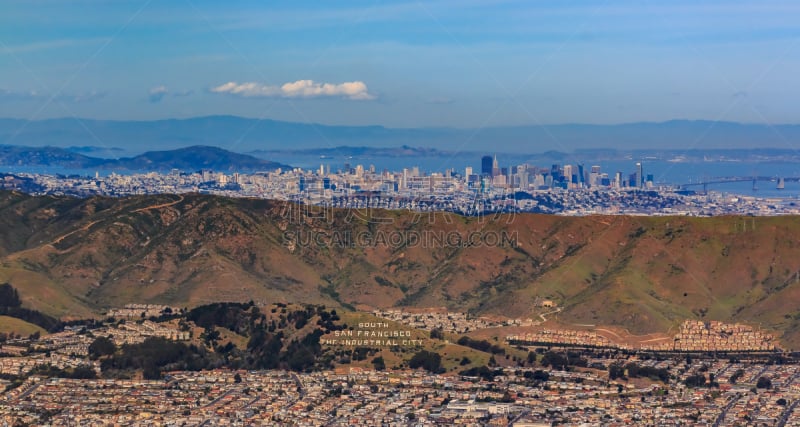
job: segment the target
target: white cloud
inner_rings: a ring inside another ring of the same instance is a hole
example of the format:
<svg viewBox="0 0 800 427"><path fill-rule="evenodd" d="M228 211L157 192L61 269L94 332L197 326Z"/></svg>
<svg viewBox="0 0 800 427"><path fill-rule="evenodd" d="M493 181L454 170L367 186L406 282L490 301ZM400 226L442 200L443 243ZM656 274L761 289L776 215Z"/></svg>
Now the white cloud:
<svg viewBox="0 0 800 427"><path fill-rule="evenodd" d="M211 92L246 97L274 97L297 98L333 97L341 97L352 100L371 100L377 98L372 94L370 94L365 83L360 81L347 82L338 84L326 83L318 83L311 80L299 80L294 82L289 82L279 86L267 85L254 82L239 83L235 82L229 82L210 89Z"/></svg>
<svg viewBox="0 0 800 427"><path fill-rule="evenodd" d="M150 89L148 98L151 103L157 103L161 101L168 92L168 90L165 86L161 85L161 86L154 87Z"/></svg>

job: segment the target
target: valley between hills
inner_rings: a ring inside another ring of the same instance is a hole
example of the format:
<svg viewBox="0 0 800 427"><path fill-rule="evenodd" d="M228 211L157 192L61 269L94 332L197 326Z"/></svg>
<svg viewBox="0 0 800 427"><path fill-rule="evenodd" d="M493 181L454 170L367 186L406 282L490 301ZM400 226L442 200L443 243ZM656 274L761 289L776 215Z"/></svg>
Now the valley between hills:
<svg viewBox="0 0 800 427"><path fill-rule="evenodd" d="M24 306L65 320L100 316L106 309L130 303L149 303L188 307L222 301L240 301L309 303L362 311L392 307L415 309L437 307L473 314L521 318L537 316L535 304L543 299L555 301L561 309L557 321L564 325L595 325L637 335L664 334L688 319L745 323L772 331L784 349L800 348L800 220L796 217L715 217L711 218L604 216L571 217L529 214L476 217L402 211L374 211L318 210L285 202L188 194L113 198L36 197L16 192L1 192L0 197L0 283L8 282L18 290Z"/></svg>

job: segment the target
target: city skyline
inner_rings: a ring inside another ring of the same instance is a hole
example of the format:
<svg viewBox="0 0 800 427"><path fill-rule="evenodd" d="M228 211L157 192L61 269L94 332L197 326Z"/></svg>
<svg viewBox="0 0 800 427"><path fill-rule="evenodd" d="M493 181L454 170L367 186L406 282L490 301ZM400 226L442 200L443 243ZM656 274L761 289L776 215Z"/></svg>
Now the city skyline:
<svg viewBox="0 0 800 427"><path fill-rule="evenodd" d="M800 3L795 0L389 0L263 2L256 0L0 0L0 425L387 425L397 426L484 425L502 427L557 425L800 425L800 118L795 100L800 99Z"/></svg>
<svg viewBox="0 0 800 427"><path fill-rule="evenodd" d="M309 123L458 128L569 123L621 123L678 119L734 121L767 125L798 122L791 102L800 94L792 81L800 64L794 54L800 31L796 27L800 6L790 2L672 2L668 4L613 2L457 2L412 2L339 4L308 2L266 6L250 2L226 4L195 0L177 4L146 1L106 2L87 0L75 3L6 1L0 23L0 65L5 70L0 86L0 116L35 120L54 117L145 120L225 114Z"/></svg>

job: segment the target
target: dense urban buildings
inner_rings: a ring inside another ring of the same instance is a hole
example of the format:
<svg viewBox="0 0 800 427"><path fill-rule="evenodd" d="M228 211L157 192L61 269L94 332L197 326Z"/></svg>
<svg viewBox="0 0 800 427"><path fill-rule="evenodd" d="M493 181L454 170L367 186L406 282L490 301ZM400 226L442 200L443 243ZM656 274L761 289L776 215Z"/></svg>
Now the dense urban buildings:
<svg viewBox="0 0 800 427"><path fill-rule="evenodd" d="M646 174L641 161L634 164L634 172L629 174L619 171L609 174L598 165L570 164L541 167L528 164L500 167L496 157L484 156L481 160L481 174L473 173L472 167L466 167L463 174L455 170L425 173L416 167L395 171L377 171L374 166L348 165L334 172L324 163L316 170L295 169L258 173L223 172L208 170L186 172L175 170L165 174L156 172L89 176L29 174L5 175L2 188L19 189L36 194L99 195L117 196L165 193L177 194L196 192L230 196L253 197L293 201L305 204L349 208L372 208L451 211L467 215L477 215L495 212L534 212L570 215L609 214L660 214L704 216L726 214L776 215L800 212L800 205L791 197L762 197L714 192L688 190L675 183L655 183L652 174Z"/></svg>
<svg viewBox="0 0 800 427"><path fill-rule="evenodd" d="M753 349L741 347L733 352L714 354L715 335L727 335L733 343L743 337L770 338L753 328L742 325L689 321L680 326L679 339L704 339L712 347L700 346L688 353L679 348L638 352L602 336L607 332L546 329L521 337L508 337L514 347L485 347L492 355L489 367L466 369L472 363L465 358L451 369L431 373L430 368L386 367L374 357L368 366L349 360L330 370L254 370L223 368L200 370L171 370L130 377L110 369L114 347L123 349L157 339L200 347L219 354L232 345L214 347L213 328L201 328L173 314L182 310L169 306L132 304L108 311L118 318L74 326L46 336L4 336L0 348L0 386L0 423L7 425L278 425L478 425L519 426L565 424L622 425L731 425L752 423L783 426L800 424L796 406L800 399L800 366L774 349ZM430 332L430 337L404 350L414 352L424 343L443 343L460 335L457 343L478 349L487 342L457 334L491 328L521 327L525 319L473 319L461 313L433 310L429 314L384 310L375 312L374 323L362 323L360 327L389 326L378 319L385 317ZM366 354L380 349L354 348L351 354ZM259 312L270 312L269 305Z"/></svg>

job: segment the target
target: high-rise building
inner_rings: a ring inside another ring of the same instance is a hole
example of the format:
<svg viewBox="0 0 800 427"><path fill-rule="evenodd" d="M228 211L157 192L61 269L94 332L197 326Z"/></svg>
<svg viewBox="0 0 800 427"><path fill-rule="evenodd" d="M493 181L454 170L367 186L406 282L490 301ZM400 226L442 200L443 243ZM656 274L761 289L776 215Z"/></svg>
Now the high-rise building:
<svg viewBox="0 0 800 427"><path fill-rule="evenodd" d="M570 185L573 181L573 166L571 165L564 165L563 170L563 175L568 188L572 188L572 186Z"/></svg>
<svg viewBox="0 0 800 427"><path fill-rule="evenodd" d="M635 186L639 188L642 188L644 183L644 179L643 170L641 162L637 162L636 165L636 171Z"/></svg>
<svg viewBox="0 0 800 427"><path fill-rule="evenodd" d="M562 175L561 173L561 169L560 165L556 164L551 165L550 175L554 181L559 181Z"/></svg>
<svg viewBox="0 0 800 427"><path fill-rule="evenodd" d="M492 157L487 155L488 156L483 156L481 159L481 175L485 176L489 176L492 174L492 170L493 162Z"/></svg>
<svg viewBox="0 0 800 427"><path fill-rule="evenodd" d="M492 168L492 177L497 176L501 174L501 172L497 158L496 154L493 159Z"/></svg>

